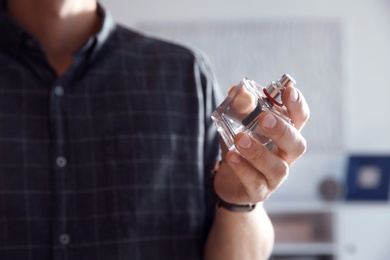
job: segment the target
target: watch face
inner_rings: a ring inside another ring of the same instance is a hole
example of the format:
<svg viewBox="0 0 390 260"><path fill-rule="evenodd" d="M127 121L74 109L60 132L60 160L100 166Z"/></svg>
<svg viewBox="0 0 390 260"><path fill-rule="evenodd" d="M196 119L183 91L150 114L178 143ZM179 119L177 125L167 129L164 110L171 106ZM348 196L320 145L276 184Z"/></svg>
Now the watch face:
<svg viewBox="0 0 390 260"><path fill-rule="evenodd" d="M320 183L319 190L321 196L324 200L331 201L339 199L341 195L341 185L334 179L330 177L326 178Z"/></svg>

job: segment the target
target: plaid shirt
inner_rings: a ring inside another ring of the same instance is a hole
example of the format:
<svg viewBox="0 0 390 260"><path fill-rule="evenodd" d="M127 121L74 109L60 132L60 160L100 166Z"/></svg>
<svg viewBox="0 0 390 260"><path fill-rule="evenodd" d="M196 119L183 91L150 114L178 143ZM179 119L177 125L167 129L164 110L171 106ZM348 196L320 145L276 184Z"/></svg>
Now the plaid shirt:
<svg viewBox="0 0 390 260"><path fill-rule="evenodd" d="M204 242L213 217L213 207L206 188L207 176L218 155L218 138L209 116L218 101L215 83L207 62L198 52L180 46L144 36L115 24L107 11L99 9L105 20L101 31L90 39L73 57L74 64L63 76L58 77L47 61L44 53L35 39L12 21L0 9L0 260L89 259L113 260L120 259L201 259Z"/></svg>

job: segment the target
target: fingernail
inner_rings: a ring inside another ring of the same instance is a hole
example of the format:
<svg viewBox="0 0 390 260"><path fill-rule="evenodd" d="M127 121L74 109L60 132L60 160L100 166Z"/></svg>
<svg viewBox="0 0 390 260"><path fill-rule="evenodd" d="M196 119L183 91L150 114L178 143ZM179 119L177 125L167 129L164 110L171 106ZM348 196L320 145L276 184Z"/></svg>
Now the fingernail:
<svg viewBox="0 0 390 260"><path fill-rule="evenodd" d="M277 122L275 117L271 114L267 114L264 118L263 122L263 126L267 128L271 128L275 127Z"/></svg>
<svg viewBox="0 0 390 260"><path fill-rule="evenodd" d="M298 99L298 91L294 88L292 88L290 94L290 99L292 102L296 102Z"/></svg>
<svg viewBox="0 0 390 260"><path fill-rule="evenodd" d="M246 135L244 135L246 134L242 135L240 139L238 141L238 145L243 148L245 149L249 149L251 147L252 143L251 139Z"/></svg>
<svg viewBox="0 0 390 260"><path fill-rule="evenodd" d="M228 91L228 95L237 87L235 85L231 87L230 88Z"/></svg>
<svg viewBox="0 0 390 260"><path fill-rule="evenodd" d="M239 156L239 155L233 153L230 157L230 161L235 164L239 164L241 161L240 157Z"/></svg>

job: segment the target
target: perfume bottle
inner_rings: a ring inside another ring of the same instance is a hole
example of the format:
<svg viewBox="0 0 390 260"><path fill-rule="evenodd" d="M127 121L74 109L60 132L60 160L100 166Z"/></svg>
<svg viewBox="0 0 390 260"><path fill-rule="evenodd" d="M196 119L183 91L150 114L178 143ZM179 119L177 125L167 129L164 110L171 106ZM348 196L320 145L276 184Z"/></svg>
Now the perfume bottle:
<svg viewBox="0 0 390 260"><path fill-rule="evenodd" d="M281 96L287 85L290 81L293 85L297 82L289 75L285 73L280 79L270 83L265 88L253 81L244 77L237 86L229 93L227 97L211 115L213 121L219 133L223 139L229 150L236 150L234 143L234 137L241 132L245 132L257 140L270 150L274 145L272 141L261 129L258 125L258 118L261 113L265 111L270 111L292 125L291 119L286 115L286 109L282 103Z"/></svg>

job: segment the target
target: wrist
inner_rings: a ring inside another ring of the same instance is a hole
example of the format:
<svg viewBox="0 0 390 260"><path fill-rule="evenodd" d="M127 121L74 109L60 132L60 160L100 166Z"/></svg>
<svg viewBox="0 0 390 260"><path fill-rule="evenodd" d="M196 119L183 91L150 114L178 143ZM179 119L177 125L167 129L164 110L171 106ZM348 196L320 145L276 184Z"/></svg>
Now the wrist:
<svg viewBox="0 0 390 260"><path fill-rule="evenodd" d="M216 207L219 208L223 208L229 211L236 212L249 212L254 210L256 206L256 204L246 203L248 204L239 204L233 203L226 201L219 196L218 195L215 190L214 181L219 169L219 165L221 164L221 160L211 172L210 179L210 189L214 198Z"/></svg>

